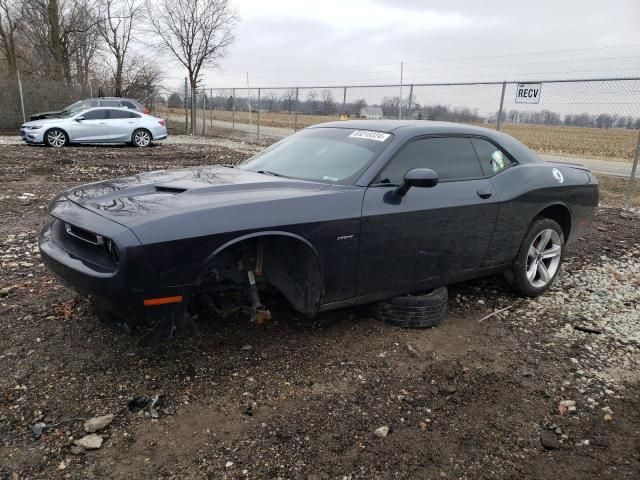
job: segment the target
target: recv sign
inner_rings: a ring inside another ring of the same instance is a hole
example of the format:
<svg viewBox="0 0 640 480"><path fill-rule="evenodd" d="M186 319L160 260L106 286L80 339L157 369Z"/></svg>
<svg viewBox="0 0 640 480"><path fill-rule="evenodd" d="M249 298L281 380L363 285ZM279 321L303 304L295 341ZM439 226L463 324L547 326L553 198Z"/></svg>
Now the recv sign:
<svg viewBox="0 0 640 480"><path fill-rule="evenodd" d="M541 90L541 83L518 83L517 88L515 102L516 103L538 104L540 100Z"/></svg>

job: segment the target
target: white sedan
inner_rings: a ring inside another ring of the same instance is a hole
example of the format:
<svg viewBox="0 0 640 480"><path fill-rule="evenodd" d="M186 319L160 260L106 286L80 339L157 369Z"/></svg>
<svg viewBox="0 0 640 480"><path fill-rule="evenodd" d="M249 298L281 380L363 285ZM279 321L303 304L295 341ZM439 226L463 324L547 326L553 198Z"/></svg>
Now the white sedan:
<svg viewBox="0 0 640 480"><path fill-rule="evenodd" d="M60 147L73 143L129 143L138 147L145 147L150 145L152 141L165 139L168 135L165 120L125 108L91 108L79 112L75 112L64 118L46 119L27 122L21 126L21 135L23 140L30 144L44 144L51 147Z"/></svg>

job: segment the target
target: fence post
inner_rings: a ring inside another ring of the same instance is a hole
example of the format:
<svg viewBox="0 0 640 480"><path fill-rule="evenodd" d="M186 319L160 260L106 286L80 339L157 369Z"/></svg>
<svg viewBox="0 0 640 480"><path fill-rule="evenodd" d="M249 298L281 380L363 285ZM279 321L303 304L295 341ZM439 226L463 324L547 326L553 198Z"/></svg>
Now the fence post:
<svg viewBox="0 0 640 480"><path fill-rule="evenodd" d="M213 122L215 110L215 102L213 102L213 89L210 89L210 107L211 112L209 116L210 120L210 127L213 132Z"/></svg>
<svg viewBox="0 0 640 480"><path fill-rule="evenodd" d="M19 93L21 102L21 107L23 119L23 123L26 122L26 117L25 113L24 100L23 93L22 84L20 76L19 71L17 71L17 77L19 89Z"/></svg>
<svg viewBox="0 0 640 480"><path fill-rule="evenodd" d="M299 93L299 89L300 88L296 87L295 103L294 118L294 132L297 132L298 122L298 109Z"/></svg>
<svg viewBox="0 0 640 480"><path fill-rule="evenodd" d="M411 118L412 113L413 93L414 85L412 84L411 83L410 88L408 101L407 110L407 115L410 120Z"/></svg>
<svg viewBox="0 0 640 480"><path fill-rule="evenodd" d="M206 89L202 88L203 100L203 111L202 120L203 124L202 129L202 137L206 136Z"/></svg>
<svg viewBox="0 0 640 480"><path fill-rule="evenodd" d="M347 92L347 88L345 85L343 92L343 98L342 111L341 113L346 115L347 114L346 109L346 100Z"/></svg>
<svg viewBox="0 0 640 480"><path fill-rule="evenodd" d="M196 136L197 112L197 87L191 91L191 135Z"/></svg>
<svg viewBox="0 0 640 480"><path fill-rule="evenodd" d="M257 127L256 140L259 141L260 137L260 120L261 100L261 90L262 89L258 88L257 107Z"/></svg>
<svg viewBox="0 0 640 480"><path fill-rule="evenodd" d="M188 119L188 90L187 77L185 77L184 88L184 98L183 105L184 103L185 121L185 134L189 134Z"/></svg>
<svg viewBox="0 0 640 480"><path fill-rule="evenodd" d="M629 184L627 189L625 203L626 207L631 207L632 202L632 198L635 188L635 179L637 168L638 163L640 155L640 128L636 145L633 164L629 180Z"/></svg>
<svg viewBox="0 0 640 480"><path fill-rule="evenodd" d="M235 129L235 89L236 88L232 89L232 129Z"/></svg>
<svg viewBox="0 0 640 480"><path fill-rule="evenodd" d="M501 126L501 121L503 109L505 92L506 86L506 82L503 82L502 87L500 103L499 109L497 117L497 121L496 130L499 131Z"/></svg>

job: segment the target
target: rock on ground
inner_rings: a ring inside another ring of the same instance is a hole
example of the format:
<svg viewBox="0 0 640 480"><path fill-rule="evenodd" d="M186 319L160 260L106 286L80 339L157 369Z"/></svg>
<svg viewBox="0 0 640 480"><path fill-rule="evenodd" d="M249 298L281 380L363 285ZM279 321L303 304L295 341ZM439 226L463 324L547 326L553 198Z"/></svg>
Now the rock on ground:
<svg viewBox="0 0 640 480"><path fill-rule="evenodd" d="M112 422L115 417L112 413L104 416L94 417L88 420L84 424L84 430L88 433L93 433L97 431L101 430L107 426Z"/></svg>
<svg viewBox="0 0 640 480"><path fill-rule="evenodd" d="M74 441L75 445L83 448L87 450L93 450L101 448L103 441L103 437L97 434L93 433Z"/></svg>

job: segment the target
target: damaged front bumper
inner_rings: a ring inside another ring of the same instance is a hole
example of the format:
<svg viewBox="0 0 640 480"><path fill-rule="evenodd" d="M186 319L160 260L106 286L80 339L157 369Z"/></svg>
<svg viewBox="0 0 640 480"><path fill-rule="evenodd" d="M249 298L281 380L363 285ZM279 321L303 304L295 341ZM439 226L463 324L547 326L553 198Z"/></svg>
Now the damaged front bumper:
<svg viewBox="0 0 640 480"><path fill-rule="evenodd" d="M185 287L169 287L161 283L141 244L130 229L85 209L67 200L57 200L49 211L52 217L41 231L38 241L42 259L50 270L79 293L91 299L101 317L131 327L156 321L168 315L173 315L188 302L189 290Z"/></svg>

